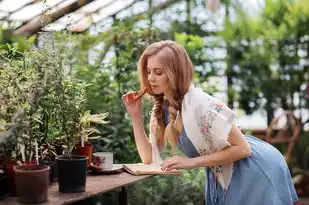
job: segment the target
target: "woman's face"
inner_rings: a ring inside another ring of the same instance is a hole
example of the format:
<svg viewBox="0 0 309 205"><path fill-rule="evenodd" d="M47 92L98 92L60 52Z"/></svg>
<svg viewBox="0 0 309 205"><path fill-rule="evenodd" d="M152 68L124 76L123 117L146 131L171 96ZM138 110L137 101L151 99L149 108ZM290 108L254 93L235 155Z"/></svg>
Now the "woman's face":
<svg viewBox="0 0 309 205"><path fill-rule="evenodd" d="M148 58L147 68L148 78L149 83L154 94L160 94L164 93L167 96L171 89L170 88L168 79L165 68L166 69L164 65L160 63L159 59L157 56L153 56Z"/></svg>

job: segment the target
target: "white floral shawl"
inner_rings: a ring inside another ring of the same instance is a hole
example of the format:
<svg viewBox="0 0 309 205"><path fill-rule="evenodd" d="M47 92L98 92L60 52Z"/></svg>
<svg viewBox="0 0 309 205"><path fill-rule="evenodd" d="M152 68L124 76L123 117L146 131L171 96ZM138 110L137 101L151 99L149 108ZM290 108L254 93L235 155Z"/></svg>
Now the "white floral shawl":
<svg viewBox="0 0 309 205"><path fill-rule="evenodd" d="M182 104L182 119L184 128L188 137L200 155L210 154L232 145L228 142L228 135L231 129L234 118L234 112L221 102L203 91L202 89L195 87L191 85L189 90L185 95ZM233 168L233 164L229 164L225 165L222 165L210 167L214 173L219 183L224 190L227 190L232 178ZM152 146L152 155L153 163L161 163L162 161L156 141L156 120L152 113L150 123L150 130L149 139Z"/></svg>

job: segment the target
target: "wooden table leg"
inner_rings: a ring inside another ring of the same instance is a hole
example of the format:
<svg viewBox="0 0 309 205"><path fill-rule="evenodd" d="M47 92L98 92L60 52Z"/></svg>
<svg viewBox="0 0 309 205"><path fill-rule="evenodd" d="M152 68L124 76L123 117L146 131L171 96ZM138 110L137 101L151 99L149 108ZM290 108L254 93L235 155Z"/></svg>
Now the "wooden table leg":
<svg viewBox="0 0 309 205"><path fill-rule="evenodd" d="M127 194L126 187L122 187L120 192L119 193L119 205L127 205Z"/></svg>

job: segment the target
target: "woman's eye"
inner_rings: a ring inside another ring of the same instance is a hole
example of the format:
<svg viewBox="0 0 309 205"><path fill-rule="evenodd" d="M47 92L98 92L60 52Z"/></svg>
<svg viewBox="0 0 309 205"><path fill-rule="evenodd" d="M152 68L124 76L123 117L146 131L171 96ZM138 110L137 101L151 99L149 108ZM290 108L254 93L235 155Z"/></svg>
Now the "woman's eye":
<svg viewBox="0 0 309 205"><path fill-rule="evenodd" d="M157 69L156 71L155 69L155 74L158 75L159 75L163 74L163 70L161 69Z"/></svg>
<svg viewBox="0 0 309 205"><path fill-rule="evenodd" d="M163 73L163 71L161 70L155 70L153 71L147 71L147 73L149 76L152 72L153 73L156 75L162 75Z"/></svg>

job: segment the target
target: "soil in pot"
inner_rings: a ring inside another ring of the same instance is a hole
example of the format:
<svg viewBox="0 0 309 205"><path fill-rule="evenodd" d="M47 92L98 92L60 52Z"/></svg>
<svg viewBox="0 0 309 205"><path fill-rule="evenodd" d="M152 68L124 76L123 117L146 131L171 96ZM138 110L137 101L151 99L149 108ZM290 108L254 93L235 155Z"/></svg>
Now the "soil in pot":
<svg viewBox="0 0 309 205"><path fill-rule="evenodd" d="M84 192L85 190L86 183L87 167L87 159L89 159L85 156L79 155L72 155L70 158L65 156L60 156L56 157L58 176L58 181L59 191L65 193L73 193Z"/></svg>
<svg viewBox="0 0 309 205"><path fill-rule="evenodd" d="M31 204L29 203L37 204L45 202L48 200L49 177L49 173L50 167L46 165L23 165L19 166L15 166L14 168L15 174L15 180L18 199L20 203Z"/></svg>

